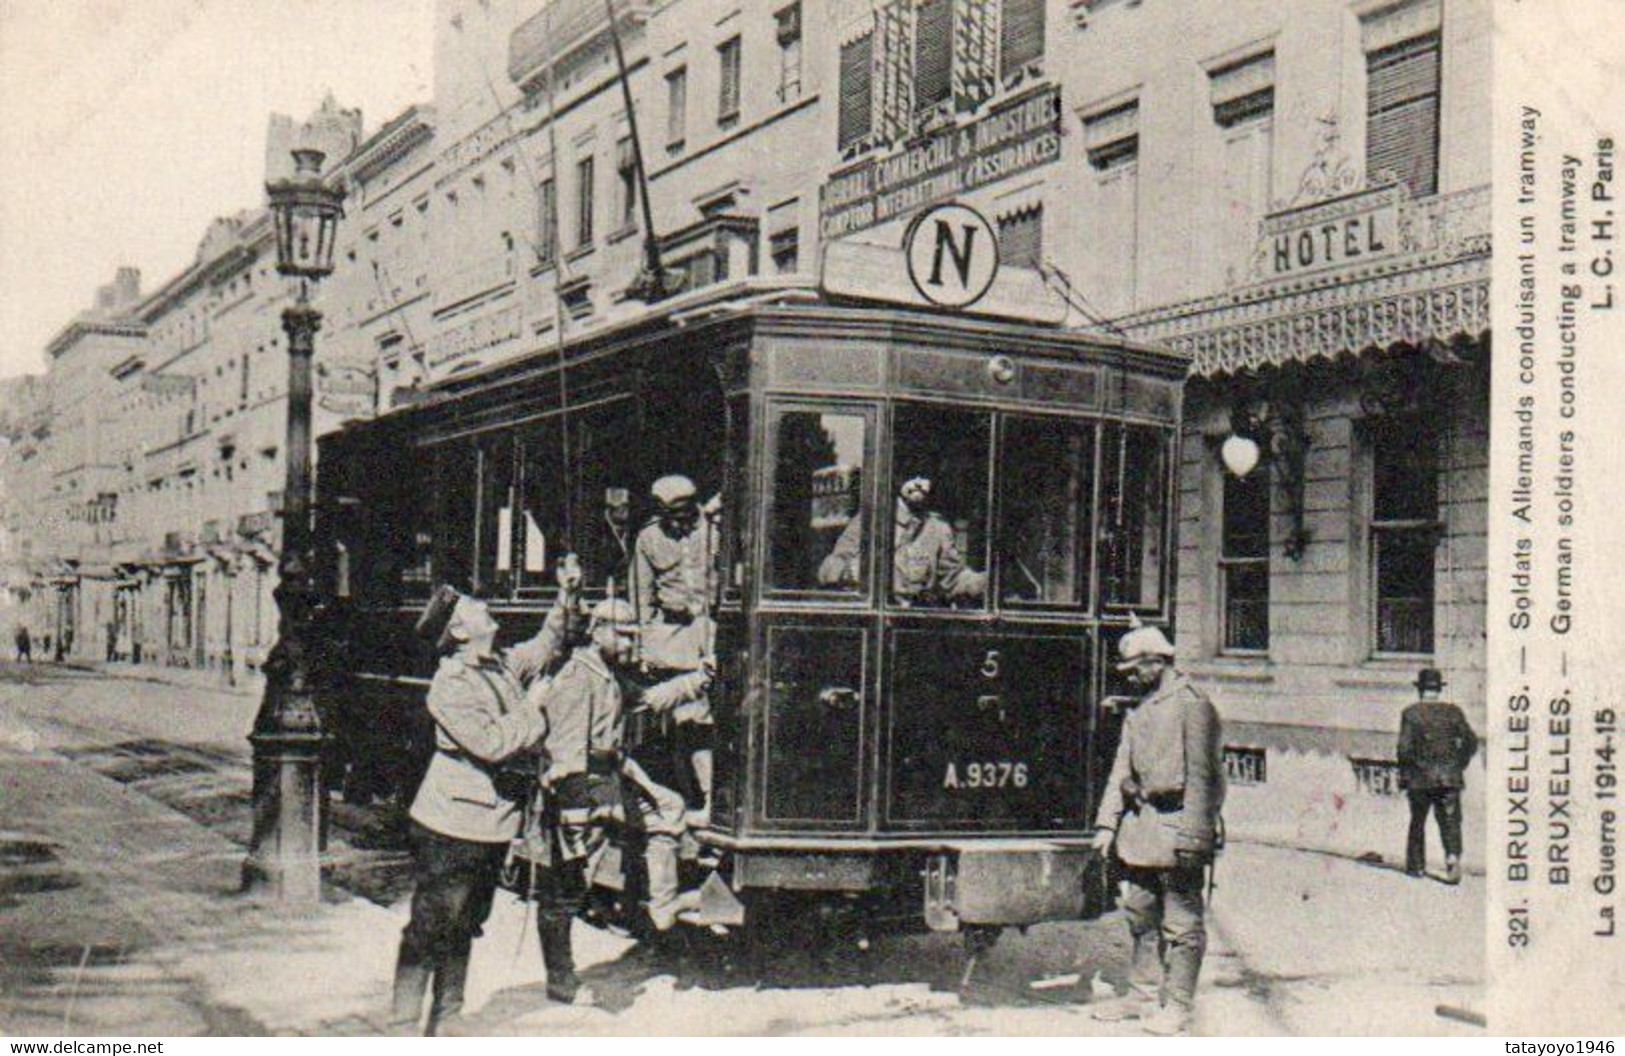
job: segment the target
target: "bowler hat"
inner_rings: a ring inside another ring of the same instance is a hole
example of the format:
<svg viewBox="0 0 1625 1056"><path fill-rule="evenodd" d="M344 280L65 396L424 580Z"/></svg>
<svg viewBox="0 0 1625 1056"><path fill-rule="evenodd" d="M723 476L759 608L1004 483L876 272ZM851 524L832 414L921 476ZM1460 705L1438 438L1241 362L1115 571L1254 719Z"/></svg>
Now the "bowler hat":
<svg viewBox="0 0 1625 1056"><path fill-rule="evenodd" d="M1441 672L1438 668L1427 667L1420 670L1414 683L1415 688L1421 691L1432 691L1436 692L1442 690L1446 684Z"/></svg>

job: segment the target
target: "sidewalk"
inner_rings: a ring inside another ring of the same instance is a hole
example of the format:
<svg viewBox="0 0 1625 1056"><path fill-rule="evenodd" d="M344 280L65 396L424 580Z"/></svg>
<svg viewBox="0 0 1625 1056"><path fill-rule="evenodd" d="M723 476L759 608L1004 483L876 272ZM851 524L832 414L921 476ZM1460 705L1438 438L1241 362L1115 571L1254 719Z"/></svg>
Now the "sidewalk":
<svg viewBox="0 0 1625 1056"><path fill-rule="evenodd" d="M106 677L160 683L195 689L246 696L260 697L264 690L264 677L258 673L250 673L237 678L234 683L228 682L225 671L122 661L107 662L102 661L66 660L54 663L60 667L97 674Z"/></svg>

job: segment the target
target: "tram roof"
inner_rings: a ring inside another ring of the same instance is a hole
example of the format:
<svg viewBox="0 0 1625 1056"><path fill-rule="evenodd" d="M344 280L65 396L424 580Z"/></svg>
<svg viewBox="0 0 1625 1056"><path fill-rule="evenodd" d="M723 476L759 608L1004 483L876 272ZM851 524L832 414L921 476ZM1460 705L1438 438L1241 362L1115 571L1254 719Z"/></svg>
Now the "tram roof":
<svg viewBox="0 0 1625 1056"><path fill-rule="evenodd" d="M825 327L844 336L889 336L980 344L996 341L1001 351L1120 355L1123 366L1169 376L1187 375L1191 357L1183 352L1110 333L963 310L938 309L886 300L830 295L812 277L751 277L704 287L637 310L587 331L501 361L443 378L427 386L419 400L378 417L397 420L505 386L518 379L556 371L563 346L563 362L568 366L682 335L686 340L708 328L778 328L805 333Z"/></svg>

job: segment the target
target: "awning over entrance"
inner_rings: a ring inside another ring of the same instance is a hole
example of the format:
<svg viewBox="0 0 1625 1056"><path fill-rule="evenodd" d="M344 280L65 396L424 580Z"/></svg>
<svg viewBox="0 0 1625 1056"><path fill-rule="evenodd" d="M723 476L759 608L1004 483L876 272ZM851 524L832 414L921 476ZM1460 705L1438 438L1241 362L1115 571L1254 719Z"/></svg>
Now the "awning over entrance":
<svg viewBox="0 0 1625 1056"><path fill-rule="evenodd" d="M1214 376L1361 353L1403 344L1415 347L1479 340L1490 328L1490 251L1488 186L1416 201L1368 190L1310 208L1289 211L1266 220L1250 275L1284 272L1288 277L1255 282L1216 296L1144 312L1119 323L1135 338L1191 354L1195 376ZM1341 244L1345 225L1368 241L1347 243L1385 250L1328 265L1314 256L1323 243ZM1306 274L1291 278L1297 267Z"/></svg>

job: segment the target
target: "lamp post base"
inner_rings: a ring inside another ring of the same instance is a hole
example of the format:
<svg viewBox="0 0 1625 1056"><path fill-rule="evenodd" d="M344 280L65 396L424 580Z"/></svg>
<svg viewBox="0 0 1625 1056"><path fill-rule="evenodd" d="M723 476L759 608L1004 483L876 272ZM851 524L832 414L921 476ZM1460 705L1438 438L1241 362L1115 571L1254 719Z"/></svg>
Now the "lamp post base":
<svg viewBox="0 0 1625 1056"><path fill-rule="evenodd" d="M243 868L242 885L244 892L267 895L283 904L315 904L321 898L321 748L323 740L321 734L252 734L254 760L255 810L252 848Z"/></svg>

